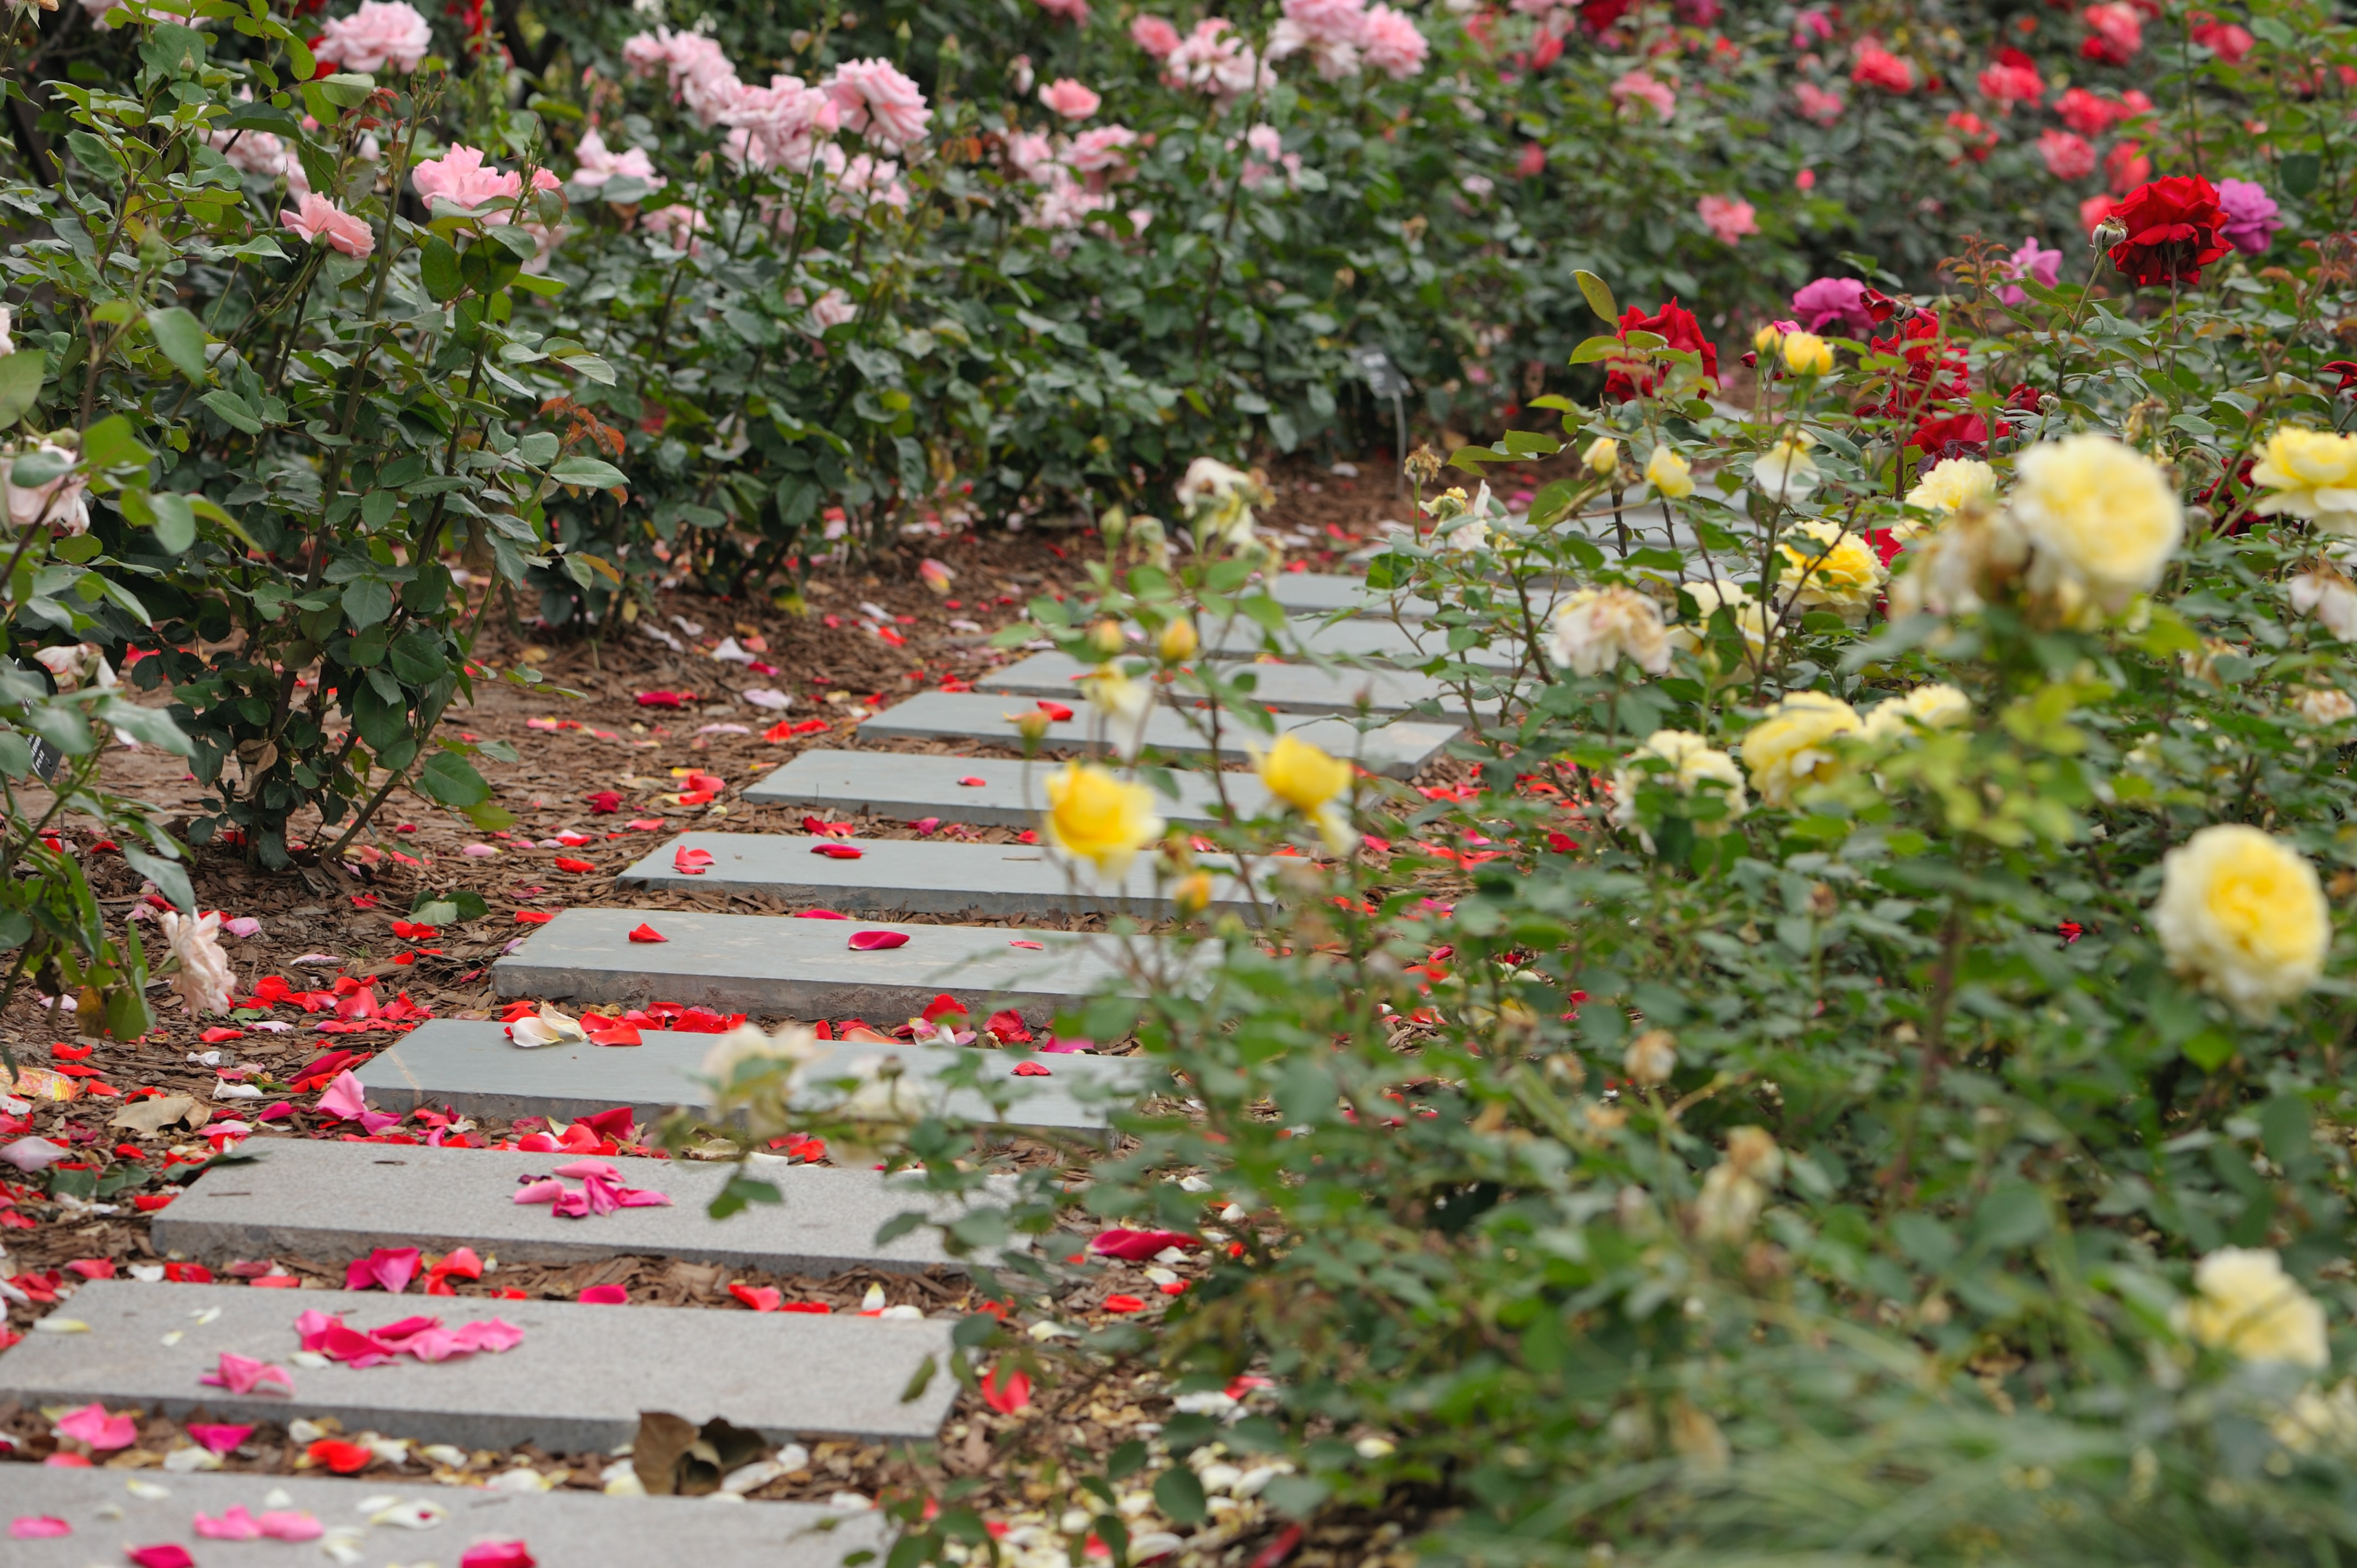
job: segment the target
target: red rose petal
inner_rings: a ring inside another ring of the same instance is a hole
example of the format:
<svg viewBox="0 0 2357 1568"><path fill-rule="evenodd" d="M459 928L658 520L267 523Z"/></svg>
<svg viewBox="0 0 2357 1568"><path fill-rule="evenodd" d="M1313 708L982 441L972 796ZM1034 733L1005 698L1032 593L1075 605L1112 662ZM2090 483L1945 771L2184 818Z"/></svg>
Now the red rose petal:
<svg viewBox="0 0 2357 1568"><path fill-rule="evenodd" d="M956 782L960 787L983 787L986 785L986 780L979 777L969 776L959 779Z"/></svg>
<svg viewBox="0 0 2357 1568"><path fill-rule="evenodd" d="M668 939L656 930L649 924L643 922L628 932L628 940L636 943L655 943L667 942Z"/></svg>
<svg viewBox="0 0 2357 1568"><path fill-rule="evenodd" d="M886 950L905 946L910 939L906 933L883 930L864 930L853 934L849 940L848 946L851 950L859 951Z"/></svg>
<svg viewBox="0 0 2357 1568"><path fill-rule="evenodd" d="M1068 705L1044 699L1037 700L1036 705L1039 710L1047 714L1050 719L1059 722L1071 721L1074 716L1074 711Z"/></svg>
<svg viewBox="0 0 2357 1568"><path fill-rule="evenodd" d="M580 874L593 872L596 868L593 863L572 857L559 856L553 863L557 869L570 873Z"/></svg>
<svg viewBox="0 0 2357 1568"><path fill-rule="evenodd" d="M852 918L843 913L824 908L814 908L799 912L795 918L834 920L846 920Z"/></svg>
<svg viewBox="0 0 2357 1568"><path fill-rule="evenodd" d="M1017 1063L1012 1070L1014 1076L1033 1077L1041 1077L1051 1076L1050 1069L1034 1061L1026 1060Z"/></svg>
<svg viewBox="0 0 2357 1568"><path fill-rule="evenodd" d="M554 919L555 911L528 910L515 911L514 918L517 923L530 925L544 925Z"/></svg>
<svg viewBox="0 0 2357 1568"><path fill-rule="evenodd" d="M1103 1310L1122 1315L1142 1311L1146 1304L1140 1298L1125 1294L1116 1294L1106 1296L1103 1304Z"/></svg>
<svg viewBox="0 0 2357 1568"><path fill-rule="evenodd" d="M812 845L811 853L831 858L842 860L851 860L864 857L864 850L849 844L830 841Z"/></svg>
<svg viewBox="0 0 2357 1568"><path fill-rule="evenodd" d="M642 1037L635 1026L625 1022L605 1029L593 1029L587 1034L591 1043L602 1047L632 1047L643 1045Z"/></svg>

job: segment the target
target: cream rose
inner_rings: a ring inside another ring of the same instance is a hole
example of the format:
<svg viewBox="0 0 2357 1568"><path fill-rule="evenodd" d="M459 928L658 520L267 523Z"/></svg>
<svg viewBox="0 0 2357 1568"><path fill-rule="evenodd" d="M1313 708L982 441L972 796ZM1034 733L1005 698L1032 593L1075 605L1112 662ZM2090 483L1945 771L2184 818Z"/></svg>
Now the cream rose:
<svg viewBox="0 0 2357 1568"><path fill-rule="evenodd" d="M2172 970L2225 1001L2245 1018L2258 1022L2308 990L2320 975L2332 934L2330 912L2314 868L2303 855L2260 830L2237 823L2207 826L2165 856L2163 890L2153 909L2154 924Z"/></svg>
<svg viewBox="0 0 2357 1568"><path fill-rule="evenodd" d="M1740 750L1753 787L1766 805L1787 806L1798 787L1831 777L1840 758L1826 744L1839 736L1857 734L1863 728L1858 715L1849 704L1823 692L1804 691L1787 695L1745 735Z"/></svg>
<svg viewBox="0 0 2357 1568"><path fill-rule="evenodd" d="M2322 1307L2286 1273L2274 1250L2227 1247L2208 1254L2197 1264L2194 1279L2196 1296L2179 1310L2180 1326L2199 1342L2251 1361L2287 1363L2319 1369L2330 1362Z"/></svg>
<svg viewBox="0 0 2357 1568"><path fill-rule="evenodd" d="M2157 463L2108 435L2083 434L2033 447L2019 456L2011 509L2035 551L2030 586L2042 593L2082 591L2106 610L2116 612L2136 595L2154 588L2183 536L2182 509L2175 490Z"/></svg>

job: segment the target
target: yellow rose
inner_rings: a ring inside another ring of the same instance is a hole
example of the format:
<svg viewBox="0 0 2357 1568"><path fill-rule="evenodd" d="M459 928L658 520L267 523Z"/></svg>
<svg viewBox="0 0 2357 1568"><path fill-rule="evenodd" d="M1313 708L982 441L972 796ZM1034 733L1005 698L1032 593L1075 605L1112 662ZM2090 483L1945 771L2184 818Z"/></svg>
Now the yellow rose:
<svg viewBox="0 0 2357 1568"><path fill-rule="evenodd" d="M1803 544L1785 542L1779 546L1791 575L1802 582L1795 596L1800 605L1835 608L1850 620L1861 619L1889 575L1877 553L1862 536L1826 521L1816 520L1798 523L1790 532L1804 537Z"/></svg>
<svg viewBox="0 0 2357 1568"><path fill-rule="evenodd" d="M1637 793L1645 783L1673 789L1688 799L1708 791L1725 801L1725 813L1714 820L1694 822L1695 832L1705 836L1723 835L1749 806L1739 768L1727 752L1710 746L1703 736L1684 730L1662 729L1648 736L1614 774L1612 820L1619 826L1639 828ZM1665 771L1645 768L1647 762L1667 763Z"/></svg>
<svg viewBox="0 0 2357 1568"><path fill-rule="evenodd" d="M1317 825L1329 846L1338 854L1348 854L1359 839L1348 820L1345 799L1351 784L1352 769L1347 761L1332 757L1315 745L1288 734L1278 737L1274 746L1258 758L1257 772L1271 794L1295 808Z"/></svg>
<svg viewBox="0 0 2357 1568"><path fill-rule="evenodd" d="M1161 660L1168 663L1180 663L1193 657L1200 647L1200 639L1192 621L1182 617L1172 619L1164 626L1157 638L1157 651Z"/></svg>
<svg viewBox="0 0 2357 1568"><path fill-rule="evenodd" d="M1619 441L1609 436L1596 438L1583 452L1583 462L1590 471L1599 476L1610 475L1616 468L1619 459Z"/></svg>
<svg viewBox="0 0 2357 1568"><path fill-rule="evenodd" d="M1820 336L1803 331L1785 335L1781 339L1781 353L1788 371L1797 375L1827 375L1835 370L1835 360L1831 346Z"/></svg>
<svg viewBox="0 0 2357 1568"><path fill-rule="evenodd" d="M2197 1264L2194 1280L2198 1295L2179 1310L2180 1324L2198 1342L2251 1361L2283 1362L2320 1369L2329 1363L2325 1317L2320 1306L2285 1273L2274 1250L2226 1247L2208 1254Z"/></svg>
<svg viewBox="0 0 2357 1568"><path fill-rule="evenodd" d="M2260 515L2287 514L2312 521L2320 532L2357 537L2357 436L2328 434L2290 426L2278 429L2267 442L2252 475L2254 481L2272 492L2252 509Z"/></svg>
<svg viewBox="0 0 2357 1568"><path fill-rule="evenodd" d="M1136 852L1161 835L1166 824L1155 811L1152 792L1144 785L1124 782L1096 765L1075 762L1048 779L1045 788L1051 806L1044 824L1051 842L1067 853L1090 861L1109 879L1125 875Z"/></svg>
<svg viewBox="0 0 2357 1568"><path fill-rule="evenodd" d="M2032 447L2018 457L2012 510L2036 553L2030 585L2036 591L2069 596L2070 589L2084 590L2107 610L2117 612L2132 596L2154 588L2182 538L2182 510L2174 488L2153 460L2109 436L2085 433Z"/></svg>
<svg viewBox="0 0 2357 1568"><path fill-rule="evenodd" d="M1676 451L1665 445L1659 445L1654 447L1646 466L1645 478L1663 497L1673 499L1684 499L1694 494L1695 487L1689 465Z"/></svg>
<svg viewBox="0 0 2357 1568"><path fill-rule="evenodd" d="M1763 355L1774 353L1784 338L1779 326L1772 322L1757 328L1753 340L1755 351Z"/></svg>
<svg viewBox="0 0 2357 1568"><path fill-rule="evenodd" d="M1943 682L1921 686L1900 697L1882 702L1870 710L1866 718L1864 735L1868 740L1912 735L1910 720L1927 728L1946 728L1970 722L1972 712L1970 700L1961 690Z"/></svg>
<svg viewBox="0 0 2357 1568"><path fill-rule="evenodd" d="M1790 694L1774 706L1744 736L1741 751L1754 788L1765 804L1787 806L1798 786L1828 779L1838 766L1838 757L1825 744L1837 736L1857 734L1862 721L1849 704L1826 693L1805 690Z"/></svg>
<svg viewBox="0 0 2357 1568"><path fill-rule="evenodd" d="M2330 914L2313 866L2300 854L2258 829L2241 824L2216 824L2203 829L2164 857L2164 887L2153 909L2154 924L2172 969L2224 1000L2247 1020L2262 1021L2281 1004L2300 996L2319 976L2331 938Z"/></svg>
<svg viewBox="0 0 2357 1568"><path fill-rule="evenodd" d="M1951 513L1968 503L1993 501L1997 489L1995 469L1980 459L1950 457L1942 460L1924 472L1904 498L1907 505L1929 510Z"/></svg>

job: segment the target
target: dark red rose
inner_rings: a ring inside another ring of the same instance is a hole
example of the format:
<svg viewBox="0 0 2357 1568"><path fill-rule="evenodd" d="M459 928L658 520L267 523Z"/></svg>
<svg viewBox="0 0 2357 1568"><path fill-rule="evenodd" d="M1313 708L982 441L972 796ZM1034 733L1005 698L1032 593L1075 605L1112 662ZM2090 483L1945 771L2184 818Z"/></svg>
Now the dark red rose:
<svg viewBox="0 0 2357 1568"><path fill-rule="evenodd" d="M2008 408L2020 412L2035 414L2041 412L2041 401L2044 394L2031 383L2022 382L2015 385L2008 393L2006 402Z"/></svg>
<svg viewBox="0 0 2357 1568"><path fill-rule="evenodd" d="M1633 0L1584 0L1579 8L1581 20L1590 32L1602 33L1621 19L1631 10Z"/></svg>
<svg viewBox="0 0 2357 1568"><path fill-rule="evenodd" d="M2320 372L2335 374L2340 379L2335 390L2336 395L2348 395L2353 384L2357 384L2357 362L2347 360L2328 361L2320 367Z"/></svg>
<svg viewBox="0 0 2357 1568"><path fill-rule="evenodd" d="M2113 246L2108 253L2115 267L2136 285L2200 284L2202 268L2228 254L2232 247L2222 232L2227 220L2214 187L2199 176L2178 176L2147 182L2136 188L2113 208L2112 217L2126 226L2126 238Z"/></svg>
<svg viewBox="0 0 2357 1568"><path fill-rule="evenodd" d="M1669 349L1698 354L1704 375L1714 381L1718 378L1716 348L1701 333L1697 318L1674 298L1650 317L1631 306L1620 318L1617 336L1624 341L1631 331L1642 330L1662 338ZM1613 402L1625 403L1654 392L1659 381L1654 366L1634 361L1609 361L1605 395Z"/></svg>
<svg viewBox="0 0 2357 1568"><path fill-rule="evenodd" d="M1950 457L1981 457L1986 455L1988 426L1977 412L1965 411L1919 420L1906 445L1920 449L1927 462Z"/></svg>
<svg viewBox="0 0 2357 1568"><path fill-rule="evenodd" d="M1870 348L1880 353L1900 356L1908 367L1903 376L1895 376L1886 396L1859 407L1858 413L1910 424L1905 445L1921 449L1927 458L1982 456L1988 439L1986 423L1977 412L1957 406L1972 395L1967 365L1960 347L1943 336L1939 314L1922 309L1907 317L1892 333L1870 339Z"/></svg>

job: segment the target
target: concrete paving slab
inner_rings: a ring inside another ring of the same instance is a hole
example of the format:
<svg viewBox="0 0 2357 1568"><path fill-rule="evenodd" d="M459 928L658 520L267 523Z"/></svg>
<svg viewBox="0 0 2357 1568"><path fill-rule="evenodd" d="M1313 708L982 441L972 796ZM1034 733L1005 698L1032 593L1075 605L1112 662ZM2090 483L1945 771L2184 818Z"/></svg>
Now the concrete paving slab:
<svg viewBox="0 0 2357 1568"><path fill-rule="evenodd" d="M658 1191L673 1199L670 1207L629 1208L585 1219L558 1219L549 1206L515 1203L519 1186L570 1162L571 1155L256 1136L239 1146L253 1161L219 1167L199 1179L154 1219L153 1241L158 1251L207 1262L287 1254L330 1260L361 1256L378 1247L418 1247L443 1253L463 1245L506 1263L566 1264L627 1254L654 1255L732 1268L824 1274L859 1264L909 1273L937 1265L963 1271L928 1227L878 1245L877 1230L902 1212L920 1211L943 1223L957 1217L957 1206L872 1170L764 1164L751 1173L777 1187L782 1202L753 1204L725 1221L711 1219L706 1208L737 1167L726 1163L606 1156L627 1187Z"/></svg>
<svg viewBox="0 0 2357 1568"><path fill-rule="evenodd" d="M1332 574L1279 572L1267 580L1268 594L1291 614L1321 617L1346 610L1355 615L1389 618L1395 613L1404 618L1422 619L1437 607L1433 601L1415 595L1370 589L1363 576Z"/></svg>
<svg viewBox="0 0 2357 1568"><path fill-rule="evenodd" d="M667 1001L776 1016L903 1020L920 1012L936 993L952 990L982 1015L1011 1004L1035 1022L1105 987L1129 983L1115 964L1114 939L1062 932L673 911L576 908L563 911L492 967L500 995L596 1002ZM898 931L909 939L899 949L853 952L848 939L866 929ZM630 942L627 933L641 923L651 923L669 940L662 943Z"/></svg>
<svg viewBox="0 0 2357 1568"><path fill-rule="evenodd" d="M787 900L865 915L924 914L996 918L1106 913L1161 918L1171 915L1168 898L1157 886L1152 858L1140 856L1121 883L1109 887L1048 845L966 843L953 841L862 840L849 842L859 858L835 858L816 851L845 841L809 836L693 832L680 834L621 873L619 884L671 891L751 890ZM1216 874L1222 857L1204 857L1214 876L1211 912L1254 916L1254 904L1233 876ZM674 856L682 847L704 850L714 858L695 875L678 871Z"/></svg>
<svg viewBox="0 0 2357 1568"><path fill-rule="evenodd" d="M646 1120L679 1105L703 1105L705 1094L694 1077L716 1038L713 1035L646 1030L638 1047L553 1047L526 1051L512 1045L498 1023L444 1019L424 1024L373 1058L357 1075L373 1103L386 1111L451 1107L468 1115L546 1116L564 1122L626 1104ZM1105 1127L1107 1104L1142 1093L1152 1083L1150 1065L1135 1059L1063 1052L1033 1058L1049 1076L1017 1076L1017 1053L928 1045L835 1042L831 1058L810 1069L815 1080L850 1069L834 1065L888 1052L899 1058L910 1077L936 1079L955 1066L973 1062L986 1081L1013 1096L1006 1124L1021 1128L1093 1133ZM974 1121L997 1121L991 1100L977 1089L946 1090L942 1103L946 1113ZM872 1014L873 1022L888 1025L898 1015Z"/></svg>
<svg viewBox="0 0 2357 1568"><path fill-rule="evenodd" d="M200 1538L192 1528L197 1512L218 1518L237 1506L257 1518L267 1511L307 1512L328 1530L357 1529L364 1563L432 1561L447 1565L478 1541L522 1541L541 1568L674 1568L690 1559L702 1568L834 1568L850 1551L884 1549L890 1532L886 1516L804 1504L716 1502L712 1498L614 1498L576 1490L523 1494L410 1482L222 1473L181 1475L0 1465L0 1517L42 1516L65 1520L71 1535L10 1541L4 1555L10 1568L78 1568L117 1560L125 1547L178 1544L203 1568L285 1568L327 1562L316 1549L271 1539L243 1541ZM368 1523L388 1498L433 1501L449 1513L426 1531Z"/></svg>
<svg viewBox="0 0 2357 1568"><path fill-rule="evenodd" d="M954 1379L937 1375L914 1402L899 1395L925 1359L947 1353L952 1322L557 1302L386 1295L385 1292L263 1291L250 1288L113 1280L86 1283L57 1312L90 1326L88 1333L32 1333L0 1356L0 1396L25 1403L136 1405L179 1419L199 1406L222 1422L335 1417L349 1430L479 1448L535 1443L551 1451L604 1450L632 1437L641 1411L667 1410L698 1423L718 1414L774 1442L823 1435L866 1441L923 1440L935 1434L958 1390ZM290 1362L300 1345L294 1320L306 1309L336 1315L363 1332L424 1313L451 1326L498 1317L523 1331L514 1348L426 1363L407 1356L361 1370L340 1361L312 1369ZM289 1368L296 1394L235 1393L199 1383L226 1351Z"/></svg>
<svg viewBox="0 0 2357 1568"><path fill-rule="evenodd" d="M1372 771L1409 779L1437 756L1458 731L1454 725L1399 721L1362 734L1340 718L1280 714L1275 715L1279 733L1295 732L1336 755L1354 757ZM974 738L1007 742L1015 737L1010 717L1027 710L1020 697L927 691L860 723L863 736L921 739ZM1102 744L1104 732L1092 705L1083 700L1058 699L1073 712L1071 719L1051 722L1040 747L1050 752L1084 752ZM1168 756L1202 757L1211 754L1210 745L1177 713L1159 708L1147 717L1144 731L1146 749ZM1222 760L1248 760L1252 751L1237 730L1223 724L1219 756ZM1367 622L1358 629L1402 635L1397 628ZM1359 622L1330 629L1347 633Z"/></svg>
<svg viewBox="0 0 2357 1568"><path fill-rule="evenodd" d="M1279 639L1282 652L1304 650L1319 657L1361 659L1402 666L1419 666L1439 657L1453 657L1480 667L1504 670L1516 663L1513 648L1472 648L1449 656L1446 630L1412 622L1406 628L1374 619L1352 619L1328 626L1310 618L1296 618L1290 633ZM1257 623L1240 619L1227 626L1206 628L1205 646L1213 654L1254 654L1264 650L1266 634Z"/></svg>
<svg viewBox="0 0 2357 1568"><path fill-rule="evenodd" d="M1231 679L1246 671L1254 677L1255 698L1269 707L1294 714L1354 714L1363 698L1372 712L1398 714L1424 702L1438 703L1444 714L1451 714L1453 693L1437 679L1392 669L1326 668L1312 664L1268 663L1238 660L1221 661L1216 668L1221 678ZM980 680L978 688L989 692L1069 701L1074 693L1073 682L1094 668L1063 653L1039 652Z"/></svg>
<svg viewBox="0 0 2357 1568"><path fill-rule="evenodd" d="M1036 827L1046 804L1044 780L1060 763L869 751L813 750L802 754L743 792L747 801L845 814L868 812L903 822L931 817L974 825ZM1222 820L1219 787L1200 772L1173 771L1178 796L1157 792L1157 810L1166 820L1179 823L1213 823ZM1222 781L1236 810L1248 818L1269 811L1269 797L1264 786L1250 773L1227 773Z"/></svg>

